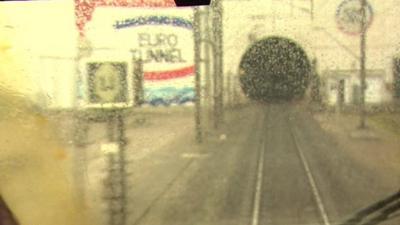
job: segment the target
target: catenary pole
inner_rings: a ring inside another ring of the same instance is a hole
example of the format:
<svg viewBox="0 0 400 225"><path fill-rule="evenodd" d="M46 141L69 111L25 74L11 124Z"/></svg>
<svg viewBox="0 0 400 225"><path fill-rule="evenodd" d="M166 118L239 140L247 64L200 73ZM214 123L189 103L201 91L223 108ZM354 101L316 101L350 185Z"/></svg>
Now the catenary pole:
<svg viewBox="0 0 400 225"><path fill-rule="evenodd" d="M195 70L195 123L195 138L197 143L201 143L202 141L202 134L201 113L201 92L200 87L201 89L200 78L200 53L201 55L200 49L201 45L200 20L200 16L199 7L197 6L195 7L194 8L194 27L193 31L194 33L194 48Z"/></svg>
<svg viewBox="0 0 400 225"><path fill-rule="evenodd" d="M365 7L366 9L367 4L366 0L360 0L361 2L361 23L360 44L360 75L361 89L360 110L360 123L359 127L362 129L366 128L366 112L365 101L366 81L366 71L365 67L366 57L366 29L367 31L366 24L366 12Z"/></svg>
<svg viewBox="0 0 400 225"><path fill-rule="evenodd" d="M222 0L213 0L212 4L213 14L212 25L214 36L215 49L214 62L214 76L216 76L214 80L214 96L215 94L214 103L214 111L215 121L214 125L217 129L223 120L224 115L223 114L223 54L223 35L222 16L223 12L222 7Z"/></svg>

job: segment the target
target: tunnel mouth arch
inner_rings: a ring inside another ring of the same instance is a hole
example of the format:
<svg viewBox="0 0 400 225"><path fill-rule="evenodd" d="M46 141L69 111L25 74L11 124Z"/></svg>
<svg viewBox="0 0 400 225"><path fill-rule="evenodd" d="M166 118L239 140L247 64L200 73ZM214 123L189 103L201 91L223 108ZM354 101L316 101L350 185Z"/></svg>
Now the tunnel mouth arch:
<svg viewBox="0 0 400 225"><path fill-rule="evenodd" d="M266 102L275 102L290 101L303 98L309 83L311 68L311 64L304 49L296 42L286 37L274 36L270 36L255 42L250 46L242 56L239 67L240 75L240 82L243 92L251 99Z"/></svg>

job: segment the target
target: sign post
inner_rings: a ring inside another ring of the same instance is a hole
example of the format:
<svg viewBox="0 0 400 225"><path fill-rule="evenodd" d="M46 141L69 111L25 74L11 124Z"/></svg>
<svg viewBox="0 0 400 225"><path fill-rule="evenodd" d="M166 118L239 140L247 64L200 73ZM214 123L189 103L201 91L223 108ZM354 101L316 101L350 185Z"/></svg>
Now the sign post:
<svg viewBox="0 0 400 225"><path fill-rule="evenodd" d="M122 225L126 224L127 212L127 200L126 145L124 114L124 109L128 108L133 106L132 88L133 84L132 77L135 72L130 73L127 61L105 61L101 59L93 59L85 62L86 68L86 77L87 95L85 105L91 112L94 110L96 116L106 118L108 143L102 145L102 152L106 155L108 164L107 166L108 170L107 178L105 183L106 193L104 197L108 204L109 210L109 225Z"/></svg>
<svg viewBox="0 0 400 225"><path fill-rule="evenodd" d="M75 6L76 23L80 37L90 40L91 45L84 57L77 57L77 74L84 70L87 76L82 79L82 90L86 95L82 97L82 108L86 111L90 109L106 117L110 130L108 134L109 142L105 147L103 151L108 158L108 178L104 184L107 192L105 197L109 207L109 225L127 225L128 208L126 160L126 144L124 117L125 109L141 104L144 99L143 92L143 80L139 78L139 82L135 83L142 88L135 91L132 68L138 65L131 65L132 58L125 54L133 46L121 46L117 44L127 44L126 40L132 40L132 33L143 37L141 45L151 45L149 37L146 32L149 27L141 22L148 22L153 27L154 23L169 22L169 26L174 27L178 25L190 30L191 24L181 18L149 15L159 11L159 9L145 9L137 7L161 7L165 9L176 6L174 0L144 1L100 0L74 0ZM175 48L177 42L171 42L173 48L166 50L164 45L154 51L149 46L145 46L143 52L149 53L151 60L156 61L168 60L175 63L182 61L180 51ZM149 65L163 71L148 71L148 78L162 78L163 81L172 75L177 74L181 76L190 74L192 67L189 66L187 70L169 71L176 68L161 68L156 65ZM121 23L120 15L140 14L139 18L123 18ZM140 76L144 79L143 69L140 64ZM115 33L124 34L122 39ZM132 91L137 92L134 99ZM185 79L186 83L190 83L190 79ZM86 25L92 28L85 30ZM125 30L121 32L114 32L117 30ZM157 34L161 30L157 27ZM128 12L126 8L132 8ZM119 13L113 13L115 9ZM79 49L79 53L85 53ZM139 43L134 40L134 44ZM128 21L132 23L124 23ZM143 13L148 15L141 15Z"/></svg>
<svg viewBox="0 0 400 225"><path fill-rule="evenodd" d="M125 225L128 213L127 204L127 193L126 150L125 126L123 116L123 110L119 109L120 110L110 111L109 120L108 122L116 126L116 129L111 129L116 132L116 138L112 137L109 139L109 143L103 145L103 153L106 154L108 163L108 171L107 178L105 183L106 189L105 199L108 203L109 218L108 225Z"/></svg>
<svg viewBox="0 0 400 225"><path fill-rule="evenodd" d="M360 112L360 123L359 128L361 129L365 129L366 127L366 113L365 103L366 81L366 73L365 69L366 55L366 33L367 29L366 24L366 11L365 9L367 5L366 0L360 0L361 2L361 22L360 47L360 73L361 91Z"/></svg>
<svg viewBox="0 0 400 225"><path fill-rule="evenodd" d="M371 5L367 3L367 0L344 0L339 6L337 10L336 16L337 24L340 30L347 34L352 35L359 35L360 39L360 81L361 91L359 111L360 111L360 120L359 129L366 129L366 110L365 103L366 81L366 35L368 27L371 25L373 18L373 13Z"/></svg>

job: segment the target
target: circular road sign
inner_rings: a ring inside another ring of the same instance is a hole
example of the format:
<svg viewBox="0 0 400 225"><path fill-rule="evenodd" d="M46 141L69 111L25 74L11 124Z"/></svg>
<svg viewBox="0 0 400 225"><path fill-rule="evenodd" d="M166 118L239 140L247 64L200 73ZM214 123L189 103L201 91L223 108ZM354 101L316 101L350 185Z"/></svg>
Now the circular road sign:
<svg viewBox="0 0 400 225"><path fill-rule="evenodd" d="M366 15L365 26L361 29L362 19L362 0L344 0L338 7L336 11L336 20L338 28L342 31L347 34L353 35L357 35L361 34L362 30L367 29L371 24L373 20L373 10L371 5L366 1L365 11Z"/></svg>

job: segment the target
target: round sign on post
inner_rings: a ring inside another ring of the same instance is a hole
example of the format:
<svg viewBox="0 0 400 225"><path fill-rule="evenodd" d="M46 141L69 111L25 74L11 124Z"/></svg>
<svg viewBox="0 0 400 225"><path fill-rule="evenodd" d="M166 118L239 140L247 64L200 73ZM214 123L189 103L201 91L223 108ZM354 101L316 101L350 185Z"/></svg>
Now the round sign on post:
<svg viewBox="0 0 400 225"><path fill-rule="evenodd" d="M362 31L368 28L372 24L373 18L373 10L371 5L367 2L365 9L365 18L366 18L363 29L361 26L362 22L362 0L344 0L338 7L336 13L336 20L338 28L342 31L347 34L354 35L361 35Z"/></svg>

